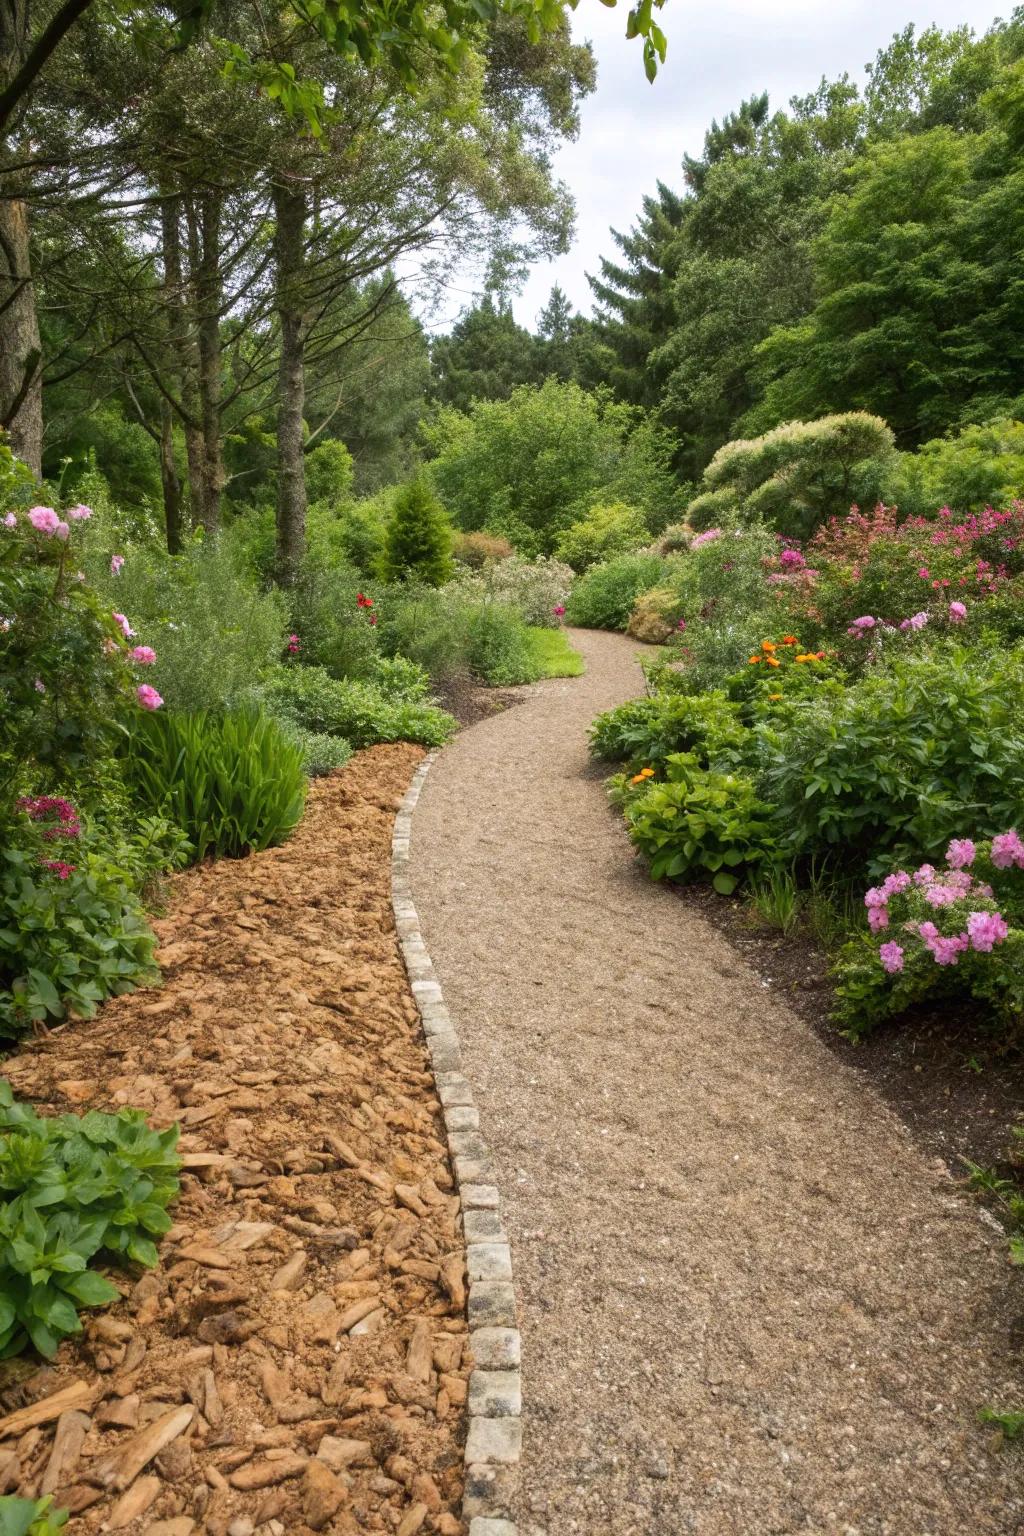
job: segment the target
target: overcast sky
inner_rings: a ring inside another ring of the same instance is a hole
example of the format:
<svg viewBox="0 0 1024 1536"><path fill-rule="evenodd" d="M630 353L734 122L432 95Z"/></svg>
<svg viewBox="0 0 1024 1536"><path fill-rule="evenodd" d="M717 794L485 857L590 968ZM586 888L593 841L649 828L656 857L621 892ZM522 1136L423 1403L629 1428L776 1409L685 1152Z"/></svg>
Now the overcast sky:
<svg viewBox="0 0 1024 1536"><path fill-rule="evenodd" d="M644 193L653 190L657 179L680 188L682 154L699 154L707 125L734 109L743 98L767 89L774 107L814 88L823 75L833 79L845 71L860 83L865 65L910 21L919 29L933 23L948 29L967 22L979 33L1013 8L1010 0L1001 6L978 0L716 0L709 5L690 0L667 0L659 19L669 38L668 60L652 86L644 78L639 42L626 43L623 34L628 0L611 10L594 0L581 0L572 22L575 35L593 42L598 66L597 90L583 103L581 133L556 158L556 173L574 192L577 208L576 234L571 250L559 260L536 264L514 306L517 318L531 329L555 281L561 285L576 308L589 313L591 297L585 273L598 271L598 256L615 254L608 227L626 231L637 217ZM458 280L434 322L445 330L469 298Z"/></svg>

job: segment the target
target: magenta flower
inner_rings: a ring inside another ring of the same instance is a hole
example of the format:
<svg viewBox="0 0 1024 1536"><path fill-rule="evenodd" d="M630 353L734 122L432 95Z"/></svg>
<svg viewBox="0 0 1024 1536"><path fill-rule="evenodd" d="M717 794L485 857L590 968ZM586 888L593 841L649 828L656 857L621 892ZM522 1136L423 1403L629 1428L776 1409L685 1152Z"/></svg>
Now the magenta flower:
<svg viewBox="0 0 1024 1536"><path fill-rule="evenodd" d="M129 654L132 660L143 665L150 665L156 662L156 652L151 648L145 645L141 645L133 648Z"/></svg>
<svg viewBox="0 0 1024 1536"><path fill-rule="evenodd" d="M886 906L875 906L868 909L868 925L871 932L876 933L889 926L889 913Z"/></svg>
<svg viewBox="0 0 1024 1536"><path fill-rule="evenodd" d="M119 554L115 554L111 557L110 566L111 574L115 575L119 574L125 562L125 557Z"/></svg>
<svg viewBox="0 0 1024 1536"><path fill-rule="evenodd" d="M698 548L716 540L721 536L721 528L711 528L694 536L691 542L691 548Z"/></svg>
<svg viewBox="0 0 1024 1536"><path fill-rule="evenodd" d="M554 615L560 617L564 616L566 609L564 605L558 604L553 607L552 611Z"/></svg>
<svg viewBox="0 0 1024 1536"><path fill-rule="evenodd" d="M1009 930L1007 923L999 913L983 912L971 912L968 917L967 928L972 947L979 952L991 952L995 944L1000 943L1007 938Z"/></svg>
<svg viewBox="0 0 1024 1536"><path fill-rule="evenodd" d="M301 648L301 643L298 635L294 633L288 636L287 649L288 653L293 655L298 654Z"/></svg>
<svg viewBox="0 0 1024 1536"><path fill-rule="evenodd" d="M32 527L49 537L56 533L61 522L56 513L51 507L37 506L30 509L27 515Z"/></svg>
<svg viewBox="0 0 1024 1536"><path fill-rule="evenodd" d="M902 946L892 940L881 945L879 949L879 957L884 968L890 975L902 971L904 966L904 951Z"/></svg>
<svg viewBox="0 0 1024 1536"><path fill-rule="evenodd" d="M676 627L678 632L685 632L687 625L684 618L680 618Z"/></svg>
<svg viewBox="0 0 1024 1536"><path fill-rule="evenodd" d="M145 710L154 711L163 706L163 699L153 687L147 684L140 684L136 691L138 702Z"/></svg>
<svg viewBox="0 0 1024 1536"><path fill-rule="evenodd" d="M131 627L126 617L122 613L114 612L113 617L115 621L120 627L125 637L129 639L135 637L135 632Z"/></svg>
<svg viewBox="0 0 1024 1536"><path fill-rule="evenodd" d="M56 874L60 880L67 880L77 867L63 861L45 859L41 859L40 862L42 866Z"/></svg>
<svg viewBox="0 0 1024 1536"><path fill-rule="evenodd" d="M918 576L923 579L930 579L930 570L926 567L921 567L918 571Z"/></svg>
<svg viewBox="0 0 1024 1536"><path fill-rule="evenodd" d="M1014 866L1024 869L1024 844L1014 828L1005 833L995 836L992 840L991 856L993 864L1000 869L1006 869Z"/></svg>
<svg viewBox="0 0 1024 1536"><path fill-rule="evenodd" d="M952 622L961 622L966 618L967 612L967 608L965 604L955 600L949 603L949 617Z"/></svg>
<svg viewBox="0 0 1024 1536"><path fill-rule="evenodd" d="M806 559L800 551L791 548L787 548L782 550L778 558L781 566L790 571L803 570L806 566Z"/></svg>
<svg viewBox="0 0 1024 1536"><path fill-rule="evenodd" d="M973 862L976 856L976 846L971 839L952 839L946 853L947 862L952 869L959 870L969 867Z"/></svg>
<svg viewBox="0 0 1024 1536"><path fill-rule="evenodd" d="M82 504L79 504L67 510L66 515L67 519L71 521L83 521L88 519L93 515L91 508Z"/></svg>

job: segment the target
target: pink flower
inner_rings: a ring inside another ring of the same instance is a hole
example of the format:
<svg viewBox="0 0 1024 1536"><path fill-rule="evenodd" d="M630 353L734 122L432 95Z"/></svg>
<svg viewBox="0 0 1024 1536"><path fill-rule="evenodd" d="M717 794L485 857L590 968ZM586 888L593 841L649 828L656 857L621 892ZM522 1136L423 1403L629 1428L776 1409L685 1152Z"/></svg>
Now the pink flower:
<svg viewBox="0 0 1024 1536"><path fill-rule="evenodd" d="M66 515L67 519L71 521L83 521L89 519L92 515L92 509L82 504L79 504L67 510Z"/></svg>
<svg viewBox="0 0 1024 1536"><path fill-rule="evenodd" d="M552 611L554 615L559 617L564 616L566 609L564 605L558 604L553 607Z"/></svg>
<svg viewBox="0 0 1024 1536"><path fill-rule="evenodd" d="M51 507L36 506L30 509L27 515L30 523L38 531L50 537L57 531L60 521L56 513Z"/></svg>
<svg viewBox="0 0 1024 1536"><path fill-rule="evenodd" d="M291 634L288 638L287 647L288 653L293 655L298 654L301 648L301 643L298 634Z"/></svg>
<svg viewBox="0 0 1024 1536"><path fill-rule="evenodd" d="M54 531L55 536L64 542L68 539L70 532L70 528L67 522L62 521L58 521L57 525Z"/></svg>
<svg viewBox="0 0 1024 1536"><path fill-rule="evenodd" d="M876 627L877 621L873 616L865 615L854 620L846 632L852 635L861 635L871 630Z"/></svg>
<svg viewBox="0 0 1024 1536"><path fill-rule="evenodd" d="M868 909L868 925L871 932L876 933L889 926L889 914L886 906L878 906Z"/></svg>
<svg viewBox="0 0 1024 1536"><path fill-rule="evenodd" d="M971 912L968 917L967 928L972 947L979 952L991 952L994 945L1006 939L1009 931L1007 923L999 913L983 912Z"/></svg>
<svg viewBox="0 0 1024 1536"><path fill-rule="evenodd" d="M57 875L60 880L66 880L74 873L76 867L65 862L46 859L40 859L41 865Z"/></svg>
<svg viewBox="0 0 1024 1536"><path fill-rule="evenodd" d="M1014 866L1024 869L1024 844L1014 828L1005 833L995 836L992 840L991 855L993 864L1000 869L1006 869Z"/></svg>
<svg viewBox="0 0 1024 1536"><path fill-rule="evenodd" d="M958 963L959 954L969 948L969 941L967 933L951 937L938 936L929 946L936 962L940 966L954 965Z"/></svg>
<svg viewBox="0 0 1024 1536"><path fill-rule="evenodd" d="M787 548L782 550L779 556L779 563L785 568L792 571L805 569L806 565L806 559L800 551L791 548Z"/></svg>
<svg viewBox="0 0 1024 1536"><path fill-rule="evenodd" d="M949 603L949 617L952 622L961 622L966 618L967 612L966 604L955 600Z"/></svg>
<svg viewBox="0 0 1024 1536"><path fill-rule="evenodd" d="M947 862L952 869L959 870L969 867L973 862L976 856L976 847L973 841L968 839L952 839L946 853Z"/></svg>
<svg viewBox="0 0 1024 1536"><path fill-rule="evenodd" d="M10 529L17 526L17 516L12 510L5 515L3 522L4 527Z"/></svg>
<svg viewBox="0 0 1024 1536"><path fill-rule="evenodd" d="M41 694L45 694L47 690L45 685L40 678L36 678L34 681L34 687L37 692Z"/></svg>
<svg viewBox="0 0 1024 1536"><path fill-rule="evenodd" d="M940 908L948 906L956 902L960 894L955 888L945 885L935 885L925 888L925 899L932 908Z"/></svg>
<svg viewBox="0 0 1024 1536"><path fill-rule="evenodd" d="M901 893L909 888L911 884L911 877L906 871L898 870L886 877L880 889L886 900L892 895Z"/></svg>
<svg viewBox="0 0 1024 1536"><path fill-rule="evenodd" d="M920 611L904 622L911 630L918 631L922 629L927 625L929 618L928 612ZM905 627L901 624L901 628Z"/></svg>
<svg viewBox="0 0 1024 1536"><path fill-rule="evenodd" d="M135 632L131 627L126 617L122 613L114 612L113 617L116 623L120 626L125 638L134 638Z"/></svg>
<svg viewBox="0 0 1024 1536"><path fill-rule="evenodd" d="M936 875L936 871L932 865L925 863L915 872L912 878L915 885L921 887L933 883Z"/></svg>
<svg viewBox="0 0 1024 1536"><path fill-rule="evenodd" d="M926 567L921 567L918 571L918 576L922 579L930 579L930 570Z"/></svg>
<svg viewBox="0 0 1024 1536"><path fill-rule="evenodd" d="M721 528L712 528L695 535L691 541L691 548L697 548L716 540L721 536Z"/></svg>
<svg viewBox="0 0 1024 1536"><path fill-rule="evenodd" d="M156 652L151 648L145 645L141 645L133 648L130 653L131 660L143 665L149 665L156 662Z"/></svg>
<svg viewBox="0 0 1024 1536"><path fill-rule="evenodd" d="M902 971L904 964L904 951L901 945L893 941L880 945L879 956L884 969L891 974Z"/></svg>
<svg viewBox="0 0 1024 1536"><path fill-rule="evenodd" d="M678 632L685 632L687 625L685 619L680 618L676 627Z"/></svg>
<svg viewBox="0 0 1024 1536"><path fill-rule="evenodd" d="M155 689L147 684L140 684L136 691L139 704L146 710L155 711L163 705L163 699Z"/></svg>
<svg viewBox="0 0 1024 1536"><path fill-rule="evenodd" d="M867 908L872 909L884 907L887 903L888 897L884 890L877 887L869 889L865 894L864 899L864 904Z"/></svg>
<svg viewBox="0 0 1024 1536"><path fill-rule="evenodd" d="M119 574L125 562L125 557L119 554L115 554L111 557L110 566L111 574L115 575Z"/></svg>

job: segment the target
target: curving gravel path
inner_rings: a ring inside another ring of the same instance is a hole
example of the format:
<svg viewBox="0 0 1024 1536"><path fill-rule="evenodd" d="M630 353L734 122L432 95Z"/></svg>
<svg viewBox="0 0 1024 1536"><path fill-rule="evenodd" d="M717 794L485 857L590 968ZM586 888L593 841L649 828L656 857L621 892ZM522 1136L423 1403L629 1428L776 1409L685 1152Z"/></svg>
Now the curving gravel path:
<svg viewBox="0 0 1024 1536"><path fill-rule="evenodd" d="M636 647L618 636L581 632L574 637L588 660L585 678L540 684L522 705L467 729L431 768L413 823L412 881L423 932L447 999L496 1161L516 1263L523 1335L524 1469L520 1514L522 1536L764 1536L801 1531L827 1536L976 1536L1024 1531L1020 1452L994 1451L975 1414L980 1404L1019 1405L1024 1396L1011 1332L1023 1293L1006 1266L1004 1246L874 1094L769 993L724 939L640 872L586 756L585 729L596 712L641 691Z"/></svg>

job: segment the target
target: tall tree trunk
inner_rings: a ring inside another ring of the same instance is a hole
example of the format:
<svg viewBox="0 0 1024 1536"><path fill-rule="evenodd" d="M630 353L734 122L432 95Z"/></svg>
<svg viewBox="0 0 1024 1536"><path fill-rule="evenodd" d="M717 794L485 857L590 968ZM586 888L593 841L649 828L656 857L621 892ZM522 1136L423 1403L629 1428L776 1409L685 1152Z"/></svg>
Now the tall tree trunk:
<svg viewBox="0 0 1024 1536"><path fill-rule="evenodd" d="M277 418L277 566L279 579L286 585L294 583L305 548L306 491L304 476L303 425L305 397L304 353L308 324L305 288L305 224L307 208L305 190L299 183L276 181L273 190L275 217L276 304L280 328L279 399Z"/></svg>
<svg viewBox="0 0 1024 1536"><path fill-rule="evenodd" d="M161 399L160 461L167 549L171 555L180 553L182 546L181 485L175 458L173 432L173 412L169 401Z"/></svg>
<svg viewBox="0 0 1024 1536"><path fill-rule="evenodd" d="M25 190L18 177L4 174L0 167L0 426L7 431L11 448L37 475L41 474L42 446L42 351L30 257L28 209L23 195ZM28 55L29 31L28 0L0 0L0 91L6 88L14 79ZM0 148L0 155L7 153L6 144Z"/></svg>
<svg viewBox="0 0 1024 1536"><path fill-rule="evenodd" d="M184 284L180 219L181 197L166 192L161 201L161 231L163 251L163 293L167 322L167 344L176 366L181 405L180 414L185 437L188 472L189 501L192 526L207 526L205 455L200 419L197 379L198 369L198 351L191 314L186 299ZM180 516L180 489L179 485L179 520Z"/></svg>
<svg viewBox="0 0 1024 1536"><path fill-rule="evenodd" d="M224 481L221 434L221 374L220 308L221 300L220 255L221 196L208 191L197 201L189 204L188 214L192 294L198 351L198 384L204 508L203 523L208 533L215 534L219 531L221 516L221 499Z"/></svg>

